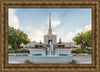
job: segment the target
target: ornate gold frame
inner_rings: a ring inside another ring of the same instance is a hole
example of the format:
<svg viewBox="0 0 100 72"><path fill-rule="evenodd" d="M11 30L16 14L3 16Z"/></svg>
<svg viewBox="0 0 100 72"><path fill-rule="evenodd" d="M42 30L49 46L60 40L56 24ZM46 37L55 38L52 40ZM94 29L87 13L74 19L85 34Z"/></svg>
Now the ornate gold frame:
<svg viewBox="0 0 100 72"><path fill-rule="evenodd" d="M37 72L41 71L45 72L44 71L48 72L52 71L57 72L55 71L60 72L60 71L62 72L66 71L66 72L70 71L68 72L81 72L79 71L84 72L82 71L87 72L98 72L100 71L99 67L100 69L100 53L99 55L100 47L100 37L99 39L100 33L100 13L99 15L100 9L100 0L94 0L96 1L90 0L73 0L75 1L71 0L49 0L51 1L47 0L4 0L6 1L1 0L0 3L0 18L1 16L0 21L0 58L1 56L0 61L0 72L19 72L23 71L28 72ZM92 8L92 64L8 64L8 47L7 49L8 45L8 8Z"/></svg>

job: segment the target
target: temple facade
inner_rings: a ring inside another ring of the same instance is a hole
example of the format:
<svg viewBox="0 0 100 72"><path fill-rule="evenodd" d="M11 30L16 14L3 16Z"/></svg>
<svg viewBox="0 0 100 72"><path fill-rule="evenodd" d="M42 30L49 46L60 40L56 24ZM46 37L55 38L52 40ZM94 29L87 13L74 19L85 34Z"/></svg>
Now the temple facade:
<svg viewBox="0 0 100 72"><path fill-rule="evenodd" d="M49 25L48 34L46 35L44 35L44 44L50 44L51 41L53 44L57 44L57 35L53 35L51 25L51 14L49 14Z"/></svg>

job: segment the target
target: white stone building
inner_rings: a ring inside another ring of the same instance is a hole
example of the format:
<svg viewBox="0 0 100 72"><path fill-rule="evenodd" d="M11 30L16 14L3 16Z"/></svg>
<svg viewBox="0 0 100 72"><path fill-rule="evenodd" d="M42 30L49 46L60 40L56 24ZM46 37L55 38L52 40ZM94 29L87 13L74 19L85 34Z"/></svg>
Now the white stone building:
<svg viewBox="0 0 100 72"><path fill-rule="evenodd" d="M26 45L22 43L23 44L19 45L25 48L26 46Z"/></svg>
<svg viewBox="0 0 100 72"><path fill-rule="evenodd" d="M51 14L49 14L49 25L48 34L46 35L44 35L44 44L50 44L51 41L53 44L56 44L57 40L57 36L55 35L53 35L51 27Z"/></svg>
<svg viewBox="0 0 100 72"><path fill-rule="evenodd" d="M80 48L82 46L80 45L76 45L76 43L74 42L68 42L64 43L64 42L60 44L57 44L57 35L55 35L52 33L51 22L51 14L49 14L49 25L48 34L46 35L44 35L44 43L43 44L37 43L35 43L31 42L25 45L22 44L24 48L25 47L35 47L35 45L42 45L43 47L47 47L50 43L51 41L55 48L56 47L59 45L64 45L66 47L76 47Z"/></svg>
<svg viewBox="0 0 100 72"><path fill-rule="evenodd" d="M29 42L31 43L27 43L26 46L27 47L36 47L34 46L38 43Z"/></svg>
<svg viewBox="0 0 100 72"><path fill-rule="evenodd" d="M65 47L75 47L76 43L74 42L68 42L64 43Z"/></svg>

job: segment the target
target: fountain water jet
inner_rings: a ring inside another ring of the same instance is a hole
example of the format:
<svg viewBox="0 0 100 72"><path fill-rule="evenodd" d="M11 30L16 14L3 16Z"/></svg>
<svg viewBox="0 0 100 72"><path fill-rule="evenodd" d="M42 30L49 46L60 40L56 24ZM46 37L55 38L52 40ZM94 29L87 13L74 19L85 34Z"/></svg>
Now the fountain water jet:
<svg viewBox="0 0 100 72"><path fill-rule="evenodd" d="M47 51L48 49L48 55L50 56L54 55L55 51L54 53L54 48L52 43L51 41L49 46L51 47L48 47Z"/></svg>

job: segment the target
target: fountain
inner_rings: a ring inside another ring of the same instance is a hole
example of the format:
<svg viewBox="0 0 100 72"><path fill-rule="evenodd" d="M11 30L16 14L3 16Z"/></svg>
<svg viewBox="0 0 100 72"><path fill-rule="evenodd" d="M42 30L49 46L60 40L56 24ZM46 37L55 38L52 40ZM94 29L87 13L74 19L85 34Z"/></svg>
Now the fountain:
<svg viewBox="0 0 100 72"><path fill-rule="evenodd" d="M54 51L52 42L50 42L50 47L48 47L47 51L48 49L48 54L49 56L53 55L53 51Z"/></svg>
<svg viewBox="0 0 100 72"><path fill-rule="evenodd" d="M72 55L64 54L59 54L59 53L56 49L55 51L52 43L53 42L50 42L49 47L47 49L47 53L46 55L46 50L44 49L43 48L41 54L30 54L28 60L32 63L38 64L39 63L67 63L68 64L72 62L73 56Z"/></svg>

